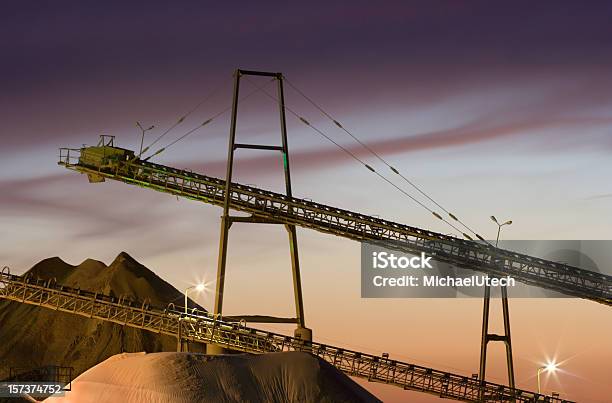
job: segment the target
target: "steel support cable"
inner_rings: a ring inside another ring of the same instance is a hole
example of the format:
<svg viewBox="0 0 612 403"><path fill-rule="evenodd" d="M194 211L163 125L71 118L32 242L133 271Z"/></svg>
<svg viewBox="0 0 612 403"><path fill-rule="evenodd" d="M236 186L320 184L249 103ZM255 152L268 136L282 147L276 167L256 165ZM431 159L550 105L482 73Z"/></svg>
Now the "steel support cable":
<svg viewBox="0 0 612 403"><path fill-rule="evenodd" d="M152 154L148 157L143 160L147 161L151 158L162 153L170 147L189 136L191 134L204 126L208 125L210 123L215 119L231 110L231 106L230 106L215 114L205 121L197 126L191 129L164 147ZM239 101L243 101L260 91L265 92L264 88L270 83L275 80L275 78L271 80L260 86L255 85L256 87L255 89L239 99Z"/></svg>
<svg viewBox="0 0 612 403"><path fill-rule="evenodd" d="M167 129L160 135L150 144L143 150L142 154L150 149L154 145L162 139L162 138L179 125L184 122L187 117L194 112L202 105L211 99L212 99L227 82L228 80L224 81L205 97L200 101L191 109L177 120L176 122Z"/></svg>
<svg viewBox="0 0 612 403"><path fill-rule="evenodd" d="M293 89L304 98L337 126L373 155L385 165L394 173L398 175L421 194L443 211L452 219L460 223L465 228L481 240L485 240L481 236L456 216L445 208L412 181L405 176L398 170L394 167L378 153L348 130L337 120L333 117L314 101L293 84L289 80L285 78L285 82ZM439 214L432 212L435 217L441 219Z"/></svg>
<svg viewBox="0 0 612 403"><path fill-rule="evenodd" d="M468 238L473 239L464 233L450 222L413 196L384 176L345 147L341 145L319 129L311 124L311 123L285 104L285 109L297 118L303 123L343 151L370 171L402 193L404 195L409 198L436 217L446 223L455 230L461 233ZM278 99L273 95L262 89L262 92L278 103ZM250 81L248 77L245 78Z"/></svg>

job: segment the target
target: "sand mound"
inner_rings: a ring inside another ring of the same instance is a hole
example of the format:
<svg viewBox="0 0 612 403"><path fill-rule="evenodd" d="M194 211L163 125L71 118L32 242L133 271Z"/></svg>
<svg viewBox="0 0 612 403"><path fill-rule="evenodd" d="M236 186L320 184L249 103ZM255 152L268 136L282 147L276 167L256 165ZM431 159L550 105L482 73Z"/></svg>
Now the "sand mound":
<svg viewBox="0 0 612 403"><path fill-rule="evenodd" d="M143 351L152 352L176 350L176 339L118 325L14 302L0 301L0 379L7 378L11 367L36 367L50 365L73 366L76 375L117 353ZM77 266L70 265L57 258L45 259L27 272L35 278L48 279L55 278L58 283L72 287L117 296L126 295L136 300L150 299L153 305L165 306L168 302L175 301L181 304L183 294L125 253L121 253L108 267L102 262L89 259Z"/></svg>
<svg viewBox="0 0 612 403"><path fill-rule="evenodd" d="M276 353L261 355L233 355L213 356L191 353L136 353L115 355L80 375L72 384L72 391L62 398L48 398L45 402L62 403L147 402L151 403L214 402L380 402L374 396L329 364L309 354L298 352Z"/></svg>

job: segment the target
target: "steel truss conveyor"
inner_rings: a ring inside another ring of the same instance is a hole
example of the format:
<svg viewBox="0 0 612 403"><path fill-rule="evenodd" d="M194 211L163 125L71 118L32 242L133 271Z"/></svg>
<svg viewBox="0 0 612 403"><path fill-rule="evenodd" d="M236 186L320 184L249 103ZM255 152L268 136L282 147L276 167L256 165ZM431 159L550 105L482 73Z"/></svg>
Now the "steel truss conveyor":
<svg viewBox="0 0 612 403"><path fill-rule="evenodd" d="M251 217L241 217L244 221L291 224L359 241L382 243L387 247L418 254L424 252L438 261L500 277L511 276L523 283L594 301L612 306L612 277L568 265L497 248L487 243L462 239L346 210L237 183L231 183L230 208L252 214ZM111 179L223 207L226 184L224 180L141 160L130 151L102 142L97 147L87 147L80 149L60 149L60 165L72 170L86 174L93 183Z"/></svg>
<svg viewBox="0 0 612 403"><path fill-rule="evenodd" d="M194 310L186 315L179 310L154 307L147 304L76 289L55 284L50 280L46 281L12 275L5 268L0 274L0 298L127 326L176 337L180 342L185 341L217 345L233 350L251 353L261 353L291 351L301 351L314 354L349 375L404 388L468 402L536 402L569 403L556 397L546 396L468 377L372 355L260 330L216 319L209 313Z"/></svg>

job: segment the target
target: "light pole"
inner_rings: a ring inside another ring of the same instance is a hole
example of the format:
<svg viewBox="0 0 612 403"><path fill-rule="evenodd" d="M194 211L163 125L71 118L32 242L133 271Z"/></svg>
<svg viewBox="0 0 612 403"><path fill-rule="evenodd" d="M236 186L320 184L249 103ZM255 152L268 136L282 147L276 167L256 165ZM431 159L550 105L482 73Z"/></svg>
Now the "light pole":
<svg viewBox="0 0 612 403"><path fill-rule="evenodd" d="M204 283L200 283L200 284L186 288L184 293L185 305L184 310L185 308L185 314L189 313L188 312L188 292L193 289L194 289L199 292L205 290L205 285Z"/></svg>
<svg viewBox="0 0 612 403"><path fill-rule="evenodd" d="M558 366L558 364L554 363L550 363L545 366L541 367L537 369L537 378L538 394L541 394L541 385L540 376L542 372L555 372Z"/></svg>
<svg viewBox="0 0 612 403"><path fill-rule="evenodd" d="M185 318L179 317L178 323L177 338L177 351L179 352L188 351L189 347L188 345L188 341L184 342L182 337L184 320ZM184 309L185 317L188 313L188 292L193 289L199 292L203 291L206 287L204 283L201 283L194 286L191 286L185 289L184 293L184 297L185 303Z"/></svg>
<svg viewBox="0 0 612 403"><path fill-rule="evenodd" d="M144 128L143 127L139 121L136 122L137 127L139 127L142 133L141 140L140 151L138 157L139 157L142 155L143 149L145 132L151 130L156 126L152 125L146 129Z"/></svg>
<svg viewBox="0 0 612 403"><path fill-rule="evenodd" d="M491 215L493 216L490 216L491 220L494 222L498 225L498 229L496 241L496 246L497 248L500 236L501 227L505 226L506 225L510 225L512 224L512 220L509 220L505 222L502 224L499 223L495 216Z"/></svg>
<svg viewBox="0 0 612 403"><path fill-rule="evenodd" d="M506 348L507 365L508 375L508 383L511 388L515 388L510 329L509 311L507 295L507 288L502 285L501 290L504 329L504 335L490 334L488 332L490 305L490 286L485 285L484 296L481 346L480 363L479 379L485 381L487 346L489 341L504 341ZM501 224L498 221L495 216L491 215L491 220L497 224L498 228L495 247L497 247L499 242L501 227L512 224L511 219Z"/></svg>

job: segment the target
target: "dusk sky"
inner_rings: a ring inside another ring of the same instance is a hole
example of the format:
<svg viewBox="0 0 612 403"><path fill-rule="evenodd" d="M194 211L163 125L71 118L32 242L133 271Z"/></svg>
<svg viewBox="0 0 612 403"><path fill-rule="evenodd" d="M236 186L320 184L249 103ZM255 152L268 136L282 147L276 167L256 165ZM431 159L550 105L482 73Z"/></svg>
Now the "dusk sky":
<svg viewBox="0 0 612 403"><path fill-rule="evenodd" d="M157 126L144 139L147 145L214 91L213 95L153 148L159 149L230 105L233 72L236 68L277 71L451 211L484 236L493 237L497 229L488 216L515 220L501 235L507 239L610 239L612 224L612 5L608 2L506 2L448 1L283 3L279 2L195 2L169 3L53 2L46 4L24 1L0 5L0 246L0 263L20 274L45 257L57 256L74 265L90 257L109 263L124 250L178 288L215 277L221 209L118 183L89 184L85 177L58 167L58 148L96 144L99 134L115 134L118 146L137 149L140 139L135 121ZM300 229L299 237L307 324L317 340L379 354L384 351L399 359L469 375L478 371L482 300L360 299L359 243ZM510 301L517 387L535 390L535 370L548 359L565 360L563 372L544 381L545 392L558 391L562 397L591 403L610 402L612 363L612 313L609 308L583 300L522 300ZM289 114L289 141L294 195L444 233L456 233ZM286 235L282 228L251 225L231 228L225 312L291 316L294 310ZM230 117L226 113L152 160L224 178ZM279 143L278 113L272 100L260 92L241 102L237 136L244 142ZM278 191L283 187L279 156L257 151L239 151L234 180ZM288 86L286 105L386 175L389 171ZM378 385L363 384L386 401L434 402L440 399ZM493 381L506 383L502 345L493 346L488 373ZM213 294L199 295L199 303L212 310ZM267 80L244 81L244 95Z"/></svg>

